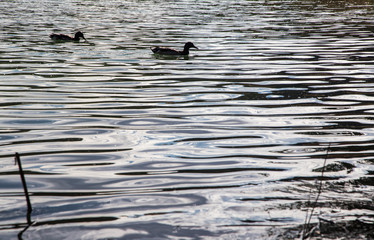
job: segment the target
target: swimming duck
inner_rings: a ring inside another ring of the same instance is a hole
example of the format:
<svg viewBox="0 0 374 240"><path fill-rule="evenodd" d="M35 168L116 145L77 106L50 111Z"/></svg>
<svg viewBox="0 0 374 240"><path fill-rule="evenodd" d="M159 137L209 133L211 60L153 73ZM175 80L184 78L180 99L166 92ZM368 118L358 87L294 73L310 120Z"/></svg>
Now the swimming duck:
<svg viewBox="0 0 374 240"><path fill-rule="evenodd" d="M159 47L155 47L151 48L152 52L156 54L167 55L187 55L189 54L189 50L190 48L194 48L199 49L191 42L187 42L184 46L184 47L183 51L176 50L171 48Z"/></svg>
<svg viewBox="0 0 374 240"><path fill-rule="evenodd" d="M54 34L54 33L50 35L50 38L55 41L74 41L79 42L80 38L82 38L87 41L84 36L82 32L78 31L77 34L76 32L74 37L73 37L63 34Z"/></svg>

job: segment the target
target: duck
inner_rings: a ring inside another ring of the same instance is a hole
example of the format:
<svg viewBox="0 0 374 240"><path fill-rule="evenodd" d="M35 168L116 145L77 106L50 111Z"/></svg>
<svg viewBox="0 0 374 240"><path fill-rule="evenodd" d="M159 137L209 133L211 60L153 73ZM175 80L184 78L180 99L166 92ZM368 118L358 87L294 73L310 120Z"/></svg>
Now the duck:
<svg viewBox="0 0 374 240"><path fill-rule="evenodd" d="M187 42L184 46L184 47L183 51L176 50L171 48L161 47L152 47L151 49L154 54L167 55L187 55L189 54L189 50L190 48L194 48L199 49L191 42Z"/></svg>
<svg viewBox="0 0 374 240"><path fill-rule="evenodd" d="M72 41L79 42L81 38L87 41L84 36L82 32L78 31L77 34L76 32L74 37L73 37L63 34L50 34L50 38L55 41Z"/></svg>

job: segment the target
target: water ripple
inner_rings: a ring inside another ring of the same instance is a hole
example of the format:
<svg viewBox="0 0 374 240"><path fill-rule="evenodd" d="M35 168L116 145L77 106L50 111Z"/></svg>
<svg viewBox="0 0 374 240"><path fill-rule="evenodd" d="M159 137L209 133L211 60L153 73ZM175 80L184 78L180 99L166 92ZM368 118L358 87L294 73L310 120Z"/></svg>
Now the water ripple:
<svg viewBox="0 0 374 240"><path fill-rule="evenodd" d="M17 171L13 165L13 154L20 151L34 209L32 216L37 222L23 234L24 239L84 239L93 237L127 239L151 238L238 239L269 239L268 233L279 227L304 223L306 203L315 189L315 182L321 179L320 169L326 156L326 148L332 144L327 162L334 171L328 171L322 180L336 188L326 188L321 203L334 204L332 199L367 200L372 192L373 136L373 64L372 3L360 0L344 1L236 1L182 1L176 5L173 1L68 1L17 1L4 2L0 7L3 16L0 26L0 147L2 192L0 196L1 235L8 239L14 238L24 227L25 206ZM155 57L149 48L153 46L166 46L181 49L186 41L193 41L199 49L193 49L187 57ZM77 43L55 43L47 36L53 32L73 34L77 30L83 31L88 41ZM365 214L369 217L370 209L364 214L358 208L344 209L337 207L336 213L324 207L327 216Z"/></svg>

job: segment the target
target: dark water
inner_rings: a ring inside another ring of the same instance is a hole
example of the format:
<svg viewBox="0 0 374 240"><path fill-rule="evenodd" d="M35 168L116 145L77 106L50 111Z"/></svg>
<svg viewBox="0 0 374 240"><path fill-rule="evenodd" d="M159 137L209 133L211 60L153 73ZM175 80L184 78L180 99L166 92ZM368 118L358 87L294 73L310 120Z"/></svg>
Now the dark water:
<svg viewBox="0 0 374 240"><path fill-rule="evenodd" d="M329 143L331 147L327 163L330 170L323 175L327 185L339 186L324 189L319 201L323 203L346 201L372 202L374 180L374 116L374 27L373 23L374 3L370 1L280 1L118 1L23 1L0 2L0 159L0 239L15 239L26 225L26 203L17 169L14 165L14 152L20 152L33 206L32 225L22 235L22 239L272 239L285 228L304 223L307 208L303 204L316 196L316 185ZM328 220L363 219L373 221L373 211L369 209L320 207L316 212ZM165 46L181 48L186 41L192 41L200 50L192 49L189 57L166 58L154 56L149 46ZM47 37L51 32L71 34L78 30L83 31L88 41L79 43L54 43Z"/></svg>

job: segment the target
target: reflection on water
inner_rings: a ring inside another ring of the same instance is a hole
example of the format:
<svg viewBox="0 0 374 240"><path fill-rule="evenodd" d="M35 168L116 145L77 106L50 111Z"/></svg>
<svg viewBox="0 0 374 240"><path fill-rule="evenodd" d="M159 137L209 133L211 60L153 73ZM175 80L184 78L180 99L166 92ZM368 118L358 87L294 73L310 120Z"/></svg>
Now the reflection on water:
<svg viewBox="0 0 374 240"><path fill-rule="evenodd" d="M372 16L374 4L367 1L256 1L182 1L177 4L172 1L67 1L42 0L38 1L10 1L1 4L0 43L0 109L0 173L1 183L0 206L1 236L15 238L25 225L25 202L17 170L13 164L14 152L21 154L33 205L33 225L23 233L23 239L82 239L107 238L130 239L152 238L165 239L267 239L285 227L304 223L306 209L301 205L313 196L328 144L332 145L324 180L341 188L326 188L320 199L322 203L354 200L371 201L373 168L373 62L374 58ZM168 58L153 56L150 46L167 46L179 49L187 41L193 41L199 48L186 57ZM51 32L72 34L77 30L83 31L88 41L79 43L54 43L47 37ZM373 214L369 208L333 209L321 207L321 213L329 217Z"/></svg>

